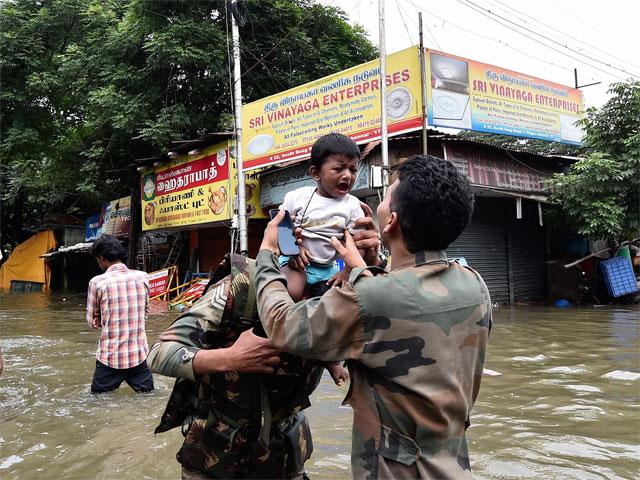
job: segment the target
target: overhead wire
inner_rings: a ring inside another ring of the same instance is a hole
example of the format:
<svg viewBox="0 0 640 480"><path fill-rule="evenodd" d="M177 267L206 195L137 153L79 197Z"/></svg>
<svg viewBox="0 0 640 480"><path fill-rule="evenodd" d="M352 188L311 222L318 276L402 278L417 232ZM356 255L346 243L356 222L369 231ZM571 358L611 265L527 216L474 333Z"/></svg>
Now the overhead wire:
<svg viewBox="0 0 640 480"><path fill-rule="evenodd" d="M435 34L429 29L428 24L424 24L424 31L426 35L430 41L433 41L433 43L439 50L443 50ZM412 2L410 2L417 14L419 10L413 2ZM415 25L419 28L418 20L414 19L414 21Z"/></svg>
<svg viewBox="0 0 640 480"><path fill-rule="evenodd" d="M549 3L559 9L570 15L575 20L587 26L593 30L608 38L620 46L637 55L640 56L640 53L632 49L628 43L624 43L613 37L606 32L601 30L580 18L581 17L577 16L575 11L570 11L566 9L560 5L551 0L545 0Z"/></svg>
<svg viewBox="0 0 640 480"><path fill-rule="evenodd" d="M401 19L408 37L409 39L410 44L414 44L406 22L402 11L400 5L400 1L396 0L396 6Z"/></svg>
<svg viewBox="0 0 640 480"><path fill-rule="evenodd" d="M277 76L272 73L266 61L262 58L257 57L248 47L245 43L240 40L242 52L249 55L259 63L263 66L267 74L276 90L281 89L279 90L286 89L286 86L279 80ZM272 64L273 69L277 67Z"/></svg>
<svg viewBox="0 0 640 480"><path fill-rule="evenodd" d="M466 28L459 25L430 12L420 9L412 0L408 0L417 12L422 11L427 14L440 20L445 24L447 24L461 31L493 42L508 48L537 61L571 73L573 71L566 67L536 56L529 53L501 40L477 32ZM591 80L596 80L595 78L591 78Z"/></svg>
<svg viewBox="0 0 640 480"><path fill-rule="evenodd" d="M625 80L624 78L579 59L563 51L553 47L524 33L516 28L524 30L562 47L565 49L575 53L593 61L600 63L612 69L617 70L631 76L640 78L640 76L594 58L560 43L540 33L530 29L480 6L469 0L456 0L462 5L510 29L515 32L528 38L544 46L557 52L609 75Z"/></svg>
<svg viewBox="0 0 640 480"><path fill-rule="evenodd" d="M575 41L600 53L610 57L635 68L640 68L640 66L634 64L625 59L620 58L609 52L603 50L587 42L583 39L578 38L549 25L534 17L522 11L510 6L499 0L488 0L490 1L499 8L506 13L512 15L516 13L514 16L523 22L534 27L527 19L528 19L534 22L557 35L563 36Z"/></svg>

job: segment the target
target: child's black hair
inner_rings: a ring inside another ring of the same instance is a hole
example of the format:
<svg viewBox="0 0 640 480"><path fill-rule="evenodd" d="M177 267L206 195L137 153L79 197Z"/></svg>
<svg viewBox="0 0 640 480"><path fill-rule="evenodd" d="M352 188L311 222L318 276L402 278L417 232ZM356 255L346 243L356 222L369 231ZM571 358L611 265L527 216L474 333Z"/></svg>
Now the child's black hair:
<svg viewBox="0 0 640 480"><path fill-rule="evenodd" d="M361 155L359 148L349 137L339 133L329 133L318 138L312 147L311 152L310 165L319 170L323 164L330 155L343 155L349 158L354 158L359 160Z"/></svg>

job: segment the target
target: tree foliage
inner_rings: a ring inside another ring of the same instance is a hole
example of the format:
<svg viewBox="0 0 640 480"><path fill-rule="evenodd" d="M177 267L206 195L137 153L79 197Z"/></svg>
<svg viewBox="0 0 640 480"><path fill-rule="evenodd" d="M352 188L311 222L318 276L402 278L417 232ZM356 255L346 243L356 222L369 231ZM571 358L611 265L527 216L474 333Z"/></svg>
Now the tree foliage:
<svg viewBox="0 0 640 480"><path fill-rule="evenodd" d="M567 173L556 174L547 184L552 193L552 200L560 205L569 218L575 223L579 233L595 239L607 239L612 246L637 237L640 232L640 81L613 84L610 90L611 98L601 109L589 109L585 118L581 122L586 134L584 141L588 156L571 165Z"/></svg>
<svg viewBox="0 0 640 480"><path fill-rule="evenodd" d="M0 184L5 234L11 234L7 226L20 228L23 216L35 227L48 212L91 214L100 202L128 194L136 179L126 167L135 159L156 154L173 140L198 137L208 132L231 127L230 61L230 13L224 0L158 2L151 0L16 0L0 4ZM360 28L348 25L345 14L337 8L318 5L309 0L256 0L247 2L248 21L240 28L244 102L248 102L370 60L378 53Z"/></svg>
<svg viewBox="0 0 640 480"><path fill-rule="evenodd" d="M473 131L459 131L458 136L465 139L479 142L494 146L508 150L538 154L561 155L575 156L581 153L583 147L564 143L527 138L523 138L511 136Z"/></svg>

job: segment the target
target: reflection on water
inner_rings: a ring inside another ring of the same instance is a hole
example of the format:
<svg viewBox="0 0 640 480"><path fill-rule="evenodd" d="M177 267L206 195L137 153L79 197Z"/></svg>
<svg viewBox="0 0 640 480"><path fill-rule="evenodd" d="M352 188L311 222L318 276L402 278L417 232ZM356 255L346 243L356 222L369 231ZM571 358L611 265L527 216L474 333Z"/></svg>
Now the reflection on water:
<svg viewBox="0 0 640 480"><path fill-rule="evenodd" d="M475 479L561 478L566 479L636 479L640 466L640 395L639 310L635 308L564 309L515 307L496 310L486 367L495 373L485 376L468 435ZM59 296L41 294L15 295L0 294L0 343L5 359L5 372L0 379L0 478L20 479L51 478L80 479L179 479L179 466L174 458L182 439L178 430L155 436L154 431L174 380L155 375L156 390L152 394L136 395L126 384L115 392L94 397L89 391L98 334L89 330L84 321L84 295ZM308 411L314 437L314 455L307 465L312 478L350 478L349 465L351 410L339 404L347 389L336 387L325 375ZM175 313L161 313L148 319L148 333L150 342L173 320Z"/></svg>

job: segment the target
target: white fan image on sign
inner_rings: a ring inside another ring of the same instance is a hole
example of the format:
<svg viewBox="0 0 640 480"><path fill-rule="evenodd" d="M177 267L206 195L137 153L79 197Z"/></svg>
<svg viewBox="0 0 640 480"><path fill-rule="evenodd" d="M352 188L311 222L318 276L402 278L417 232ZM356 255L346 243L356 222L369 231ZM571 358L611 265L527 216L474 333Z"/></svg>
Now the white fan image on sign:
<svg viewBox="0 0 640 480"><path fill-rule="evenodd" d="M271 135L267 134L259 134L249 141L247 148L248 152L253 155L260 155L265 153L271 149L274 144L274 139Z"/></svg>
<svg viewBox="0 0 640 480"><path fill-rule="evenodd" d="M461 94L448 91L443 91L432 89L433 115L434 124L442 126L462 128L471 128L471 115L469 103L470 103L469 95Z"/></svg>
<svg viewBox="0 0 640 480"><path fill-rule="evenodd" d="M393 120L397 120L405 117L409 113L412 102L412 96L408 89L404 87L398 87L388 93L386 100L387 115Z"/></svg>

